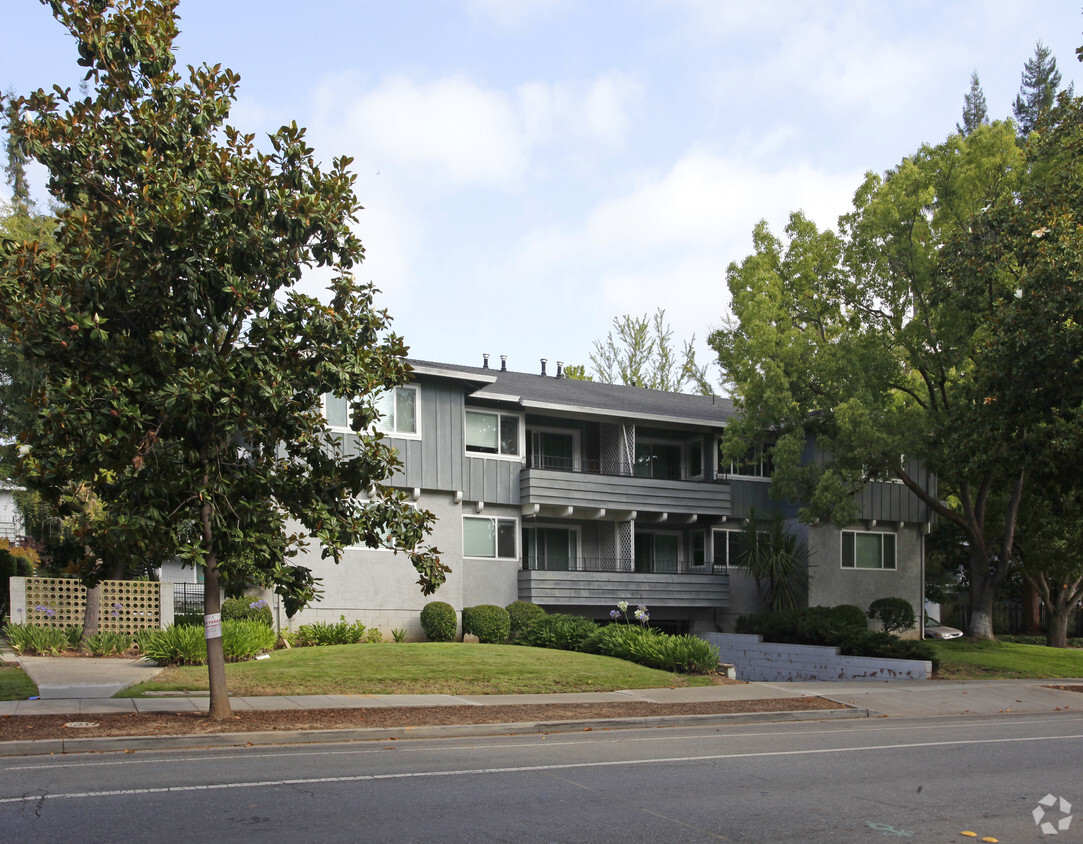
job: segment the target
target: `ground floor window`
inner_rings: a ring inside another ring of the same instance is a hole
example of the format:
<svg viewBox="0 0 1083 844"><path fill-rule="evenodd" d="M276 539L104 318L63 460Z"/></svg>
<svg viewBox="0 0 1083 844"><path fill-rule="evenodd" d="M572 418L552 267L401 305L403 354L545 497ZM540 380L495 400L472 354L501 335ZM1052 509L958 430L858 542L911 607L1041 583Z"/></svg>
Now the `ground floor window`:
<svg viewBox="0 0 1083 844"><path fill-rule="evenodd" d="M874 533L850 531L842 531L842 539L841 564L844 568L896 570L896 538L894 534L886 533Z"/></svg>
<svg viewBox="0 0 1083 844"><path fill-rule="evenodd" d="M518 527L515 519L480 517L463 517L463 552L465 557L497 558L504 559L518 559L517 540Z"/></svg>

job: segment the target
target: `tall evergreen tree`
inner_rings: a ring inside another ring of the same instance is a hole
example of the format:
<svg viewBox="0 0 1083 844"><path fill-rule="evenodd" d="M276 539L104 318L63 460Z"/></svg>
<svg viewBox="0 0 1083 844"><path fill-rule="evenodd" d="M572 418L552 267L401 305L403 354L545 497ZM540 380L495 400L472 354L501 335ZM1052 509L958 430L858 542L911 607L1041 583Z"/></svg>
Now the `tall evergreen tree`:
<svg viewBox="0 0 1083 844"><path fill-rule="evenodd" d="M19 118L19 105L13 94L9 92L6 98L7 102L3 110L5 115L6 141L5 147L6 157L5 172L7 183L12 187L12 203L14 216L23 217L29 216L32 210L26 173L27 154L20 145L15 135L11 130Z"/></svg>
<svg viewBox="0 0 1083 844"><path fill-rule="evenodd" d="M1026 138L1035 127L1041 114L1053 106L1056 93L1062 78L1050 49L1046 47L1039 41L1036 45L1034 56L1025 63L1021 79L1020 92L1015 101L1012 111L1016 119L1019 138Z"/></svg>
<svg viewBox="0 0 1083 844"><path fill-rule="evenodd" d="M970 88L965 98L962 124L957 124L957 130L960 134L969 135L979 126L988 123L988 118L986 101L977 72L973 71L971 77Z"/></svg>

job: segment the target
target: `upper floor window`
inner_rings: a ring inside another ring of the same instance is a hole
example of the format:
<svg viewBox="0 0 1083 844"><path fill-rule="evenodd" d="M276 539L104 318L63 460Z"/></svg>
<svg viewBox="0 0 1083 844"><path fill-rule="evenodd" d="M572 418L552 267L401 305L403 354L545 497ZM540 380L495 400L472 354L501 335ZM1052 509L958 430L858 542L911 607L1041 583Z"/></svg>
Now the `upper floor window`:
<svg viewBox="0 0 1083 844"><path fill-rule="evenodd" d="M764 478L770 478L773 473L773 461L766 447L762 446L753 447L740 458L733 461L727 461L722 451L722 447L720 442L719 451L719 469L728 465L730 475L741 477Z"/></svg>
<svg viewBox="0 0 1083 844"><path fill-rule="evenodd" d="M345 398L328 393L323 395L324 411L324 416L330 428L338 430L349 431L349 401Z"/></svg>
<svg viewBox="0 0 1083 844"><path fill-rule="evenodd" d="M482 454L504 456L518 456L520 452L520 418L516 415L489 411L467 410L465 414L465 439L467 452Z"/></svg>
<svg viewBox="0 0 1083 844"><path fill-rule="evenodd" d="M743 535L740 530L734 530L714 529L713 534L713 561L716 566L736 566L741 563L744 545Z"/></svg>
<svg viewBox="0 0 1083 844"><path fill-rule="evenodd" d="M896 539L893 533L876 533L849 531L843 531L841 535L842 542L841 561L842 568L896 570Z"/></svg>
<svg viewBox="0 0 1083 844"><path fill-rule="evenodd" d="M397 386L379 395L375 402L375 407L380 416L375 425L376 430L388 434L394 435L417 436L419 432L417 415L418 391L417 386Z"/></svg>
<svg viewBox="0 0 1083 844"><path fill-rule="evenodd" d="M658 479L680 479L682 475L682 449L679 443L659 441L641 441L637 439L635 446L635 463L633 473L635 477Z"/></svg>

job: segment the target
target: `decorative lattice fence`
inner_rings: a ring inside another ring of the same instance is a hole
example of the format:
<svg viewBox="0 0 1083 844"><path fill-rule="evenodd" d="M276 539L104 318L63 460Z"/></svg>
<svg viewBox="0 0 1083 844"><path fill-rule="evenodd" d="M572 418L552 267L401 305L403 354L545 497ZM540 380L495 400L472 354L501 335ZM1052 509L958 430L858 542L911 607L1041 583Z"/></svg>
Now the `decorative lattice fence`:
<svg viewBox="0 0 1083 844"><path fill-rule="evenodd" d="M103 581L99 630L133 634L144 627L161 627L161 584L149 581ZM47 627L63 627L82 624L86 598L86 588L78 581L71 578L25 578L25 590L26 623Z"/></svg>

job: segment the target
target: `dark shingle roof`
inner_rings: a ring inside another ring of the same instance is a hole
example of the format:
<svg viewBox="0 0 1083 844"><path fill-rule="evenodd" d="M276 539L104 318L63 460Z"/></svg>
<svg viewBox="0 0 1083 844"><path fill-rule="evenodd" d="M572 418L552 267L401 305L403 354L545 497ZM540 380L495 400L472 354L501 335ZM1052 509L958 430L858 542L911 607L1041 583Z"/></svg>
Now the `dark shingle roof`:
<svg viewBox="0 0 1083 844"><path fill-rule="evenodd" d="M419 374L455 377L481 385L471 393L475 398L514 402L527 410L576 413L690 424L722 425L735 414L730 399L667 392L643 388L599 383L488 368L464 366L411 359L410 363Z"/></svg>

